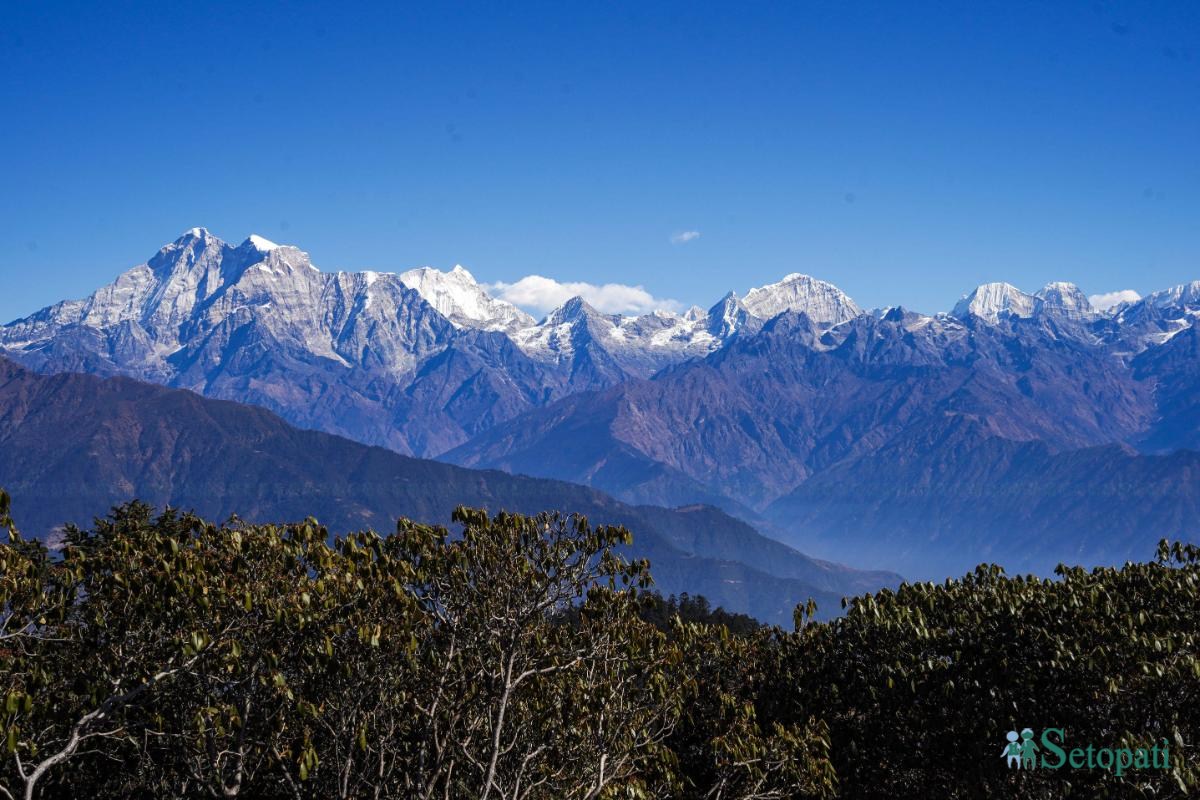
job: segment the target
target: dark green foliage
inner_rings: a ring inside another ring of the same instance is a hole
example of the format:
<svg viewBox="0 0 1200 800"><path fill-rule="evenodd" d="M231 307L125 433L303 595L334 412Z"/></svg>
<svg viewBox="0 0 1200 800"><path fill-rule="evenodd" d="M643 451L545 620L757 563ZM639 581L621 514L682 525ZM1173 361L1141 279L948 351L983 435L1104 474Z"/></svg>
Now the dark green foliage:
<svg viewBox="0 0 1200 800"><path fill-rule="evenodd" d="M638 616L668 634L677 628L677 622L723 626L736 635L749 635L761 628L762 624L748 615L729 612L722 608L713 608L704 596L691 596L686 593L665 598L656 591L642 594Z"/></svg>
<svg viewBox="0 0 1200 800"><path fill-rule="evenodd" d="M452 518L461 533L402 520L390 537L365 532L334 540L314 521L284 527L210 522L169 510L156 517L147 505L131 502L88 531L69 528L59 555L23 542L14 530L0 549L0 735L4 748L0 797L315 797L586 798L702 796L707 787L690 784L669 742L683 723L685 704L704 692L684 649L639 616L639 595L649 585L648 565L617 554L632 538L624 527L593 527L581 517L500 515L459 508ZM751 715L739 711L707 735L725 738L699 755L715 760L710 774L746 780L747 767L730 763L760 735ZM826 763L805 729L793 749L803 757L785 770L765 768L763 778L793 795L820 791ZM0 499L0 524L10 528L6 495ZM574 624L561 624L567 609L576 609Z"/></svg>
<svg viewBox="0 0 1200 800"><path fill-rule="evenodd" d="M1200 548L1162 543L1156 561L1101 569L1060 568L1058 578L1008 577L996 566L980 566L972 575L942 584L915 584L851 600L845 616L830 623L810 625L782 640L784 672L776 679L775 713L786 719L815 715L830 724L833 762L846 797L905 797L919 787L929 797L1118 798L1180 796L1198 791L1200 777ZM1006 730L1064 728L1072 745L1147 747L1165 740L1170 746L1172 771L1129 772L1119 779L1104 770L1009 772L999 757Z"/></svg>
<svg viewBox="0 0 1200 800"><path fill-rule="evenodd" d="M1092 571L1063 568L1056 580L1006 576L995 566L941 585L915 584L850 600L843 618L815 622L812 603L797 610L795 632L765 627L687 596L665 598L649 590L649 565L620 557L630 532L549 513L533 517L458 509L455 532L402 520L389 537L366 531L334 541L314 522L285 526L208 523L194 516L129 503L87 531L69 528L58 553L20 539L0 492L0 527L10 531L0 553L0 797L136 797L741 798L1177 797L1196 791L1200 706L1200 549L1164 543L1155 561ZM1103 770L1009 771L1000 756L1006 730L1064 728L1071 745L1136 746L1168 741L1172 769L1111 774Z"/></svg>
<svg viewBox="0 0 1200 800"><path fill-rule="evenodd" d="M704 596L692 596L686 593L665 597L657 591L647 590L640 593L638 598L637 613L640 619L652 625L672 639L676 638L682 624L695 624L726 627L733 635L747 636L765 627L762 623L747 615L729 612L720 607L714 608ZM569 624L578 624L580 609L576 606L571 606L561 615L561 620Z"/></svg>

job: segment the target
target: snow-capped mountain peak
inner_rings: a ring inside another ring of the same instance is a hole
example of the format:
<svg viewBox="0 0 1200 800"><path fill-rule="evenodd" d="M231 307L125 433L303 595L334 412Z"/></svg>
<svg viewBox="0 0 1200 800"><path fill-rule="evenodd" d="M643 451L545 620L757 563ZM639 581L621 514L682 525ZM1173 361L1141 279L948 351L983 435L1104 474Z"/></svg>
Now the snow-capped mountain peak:
<svg viewBox="0 0 1200 800"><path fill-rule="evenodd" d="M713 336L723 340L731 336L740 329L751 315L736 294L730 291L707 312L707 330Z"/></svg>
<svg viewBox="0 0 1200 800"><path fill-rule="evenodd" d="M573 296L554 309L547 316L544 325L559 325L590 318L609 318L592 306L580 296Z"/></svg>
<svg viewBox="0 0 1200 800"><path fill-rule="evenodd" d="M722 343L707 330L708 316L696 308L686 316L669 311L657 310L638 316L626 316L604 313L576 295L551 311L541 323L512 333L513 341L529 356L537 361L561 364L581 356L601 369L618 369L628 374L647 377L663 367L693 357L706 355Z"/></svg>
<svg viewBox="0 0 1200 800"><path fill-rule="evenodd" d="M205 227L194 227L187 230L176 239L160 248L158 255L161 257L163 253L171 253L179 251L198 248L202 250L206 247L214 245L221 246L228 246L223 241L209 232Z"/></svg>
<svg viewBox="0 0 1200 800"><path fill-rule="evenodd" d="M1183 307L1193 307L1200 306L1200 281L1191 281L1191 282L1179 285L1149 294L1143 301L1158 308Z"/></svg>
<svg viewBox="0 0 1200 800"><path fill-rule="evenodd" d="M1036 298L1007 283L1001 282L994 282L981 285L960 299L951 314L961 320L973 316L994 324L1003 316L1028 317L1033 315L1036 305Z"/></svg>
<svg viewBox="0 0 1200 800"><path fill-rule="evenodd" d="M996 282L983 284L962 298L955 306L951 314L958 319L977 318L994 324L1004 318L1024 318L1050 316L1074 320L1087 320L1096 318L1096 311L1084 293L1073 283L1057 281L1047 284L1035 294L1029 294L1008 283Z"/></svg>
<svg viewBox="0 0 1200 800"><path fill-rule="evenodd" d="M252 236L235 248L201 228L193 228L154 255L149 261L128 270L84 300L64 301L0 329L0 347L18 351L39 348L66 330L86 331L86 336L104 343L101 351L115 370L156 380L179 369L167 360L184 349L192 359L210 358L209 368L215 372L228 355L223 348L239 337L266 339L289 350L347 365L368 350L390 372L412 369L416 351L429 347L451 325L391 275L388 287L371 286L375 277L360 273L321 273L302 250Z"/></svg>
<svg viewBox="0 0 1200 800"><path fill-rule="evenodd" d="M1073 319L1085 319L1095 315L1095 311L1087 297L1075 284L1067 282L1050 282L1036 293L1037 304L1036 311L1040 313L1049 313L1061 315Z"/></svg>
<svg viewBox="0 0 1200 800"><path fill-rule="evenodd" d="M246 241L250 246L262 252L268 252L277 249L280 245L255 234L251 234Z"/></svg>
<svg viewBox="0 0 1200 800"><path fill-rule="evenodd" d="M431 267L423 267L400 273L399 278L404 284L417 291L424 299L457 327L510 332L536 325L536 320L511 304L488 295L465 267L457 265L447 273Z"/></svg>
<svg viewBox="0 0 1200 800"><path fill-rule="evenodd" d="M811 321L821 326L837 325L859 316L862 312L852 299L833 284L799 273L791 273L776 283L751 289L740 302L750 314L764 320L772 318L786 311L804 312Z"/></svg>

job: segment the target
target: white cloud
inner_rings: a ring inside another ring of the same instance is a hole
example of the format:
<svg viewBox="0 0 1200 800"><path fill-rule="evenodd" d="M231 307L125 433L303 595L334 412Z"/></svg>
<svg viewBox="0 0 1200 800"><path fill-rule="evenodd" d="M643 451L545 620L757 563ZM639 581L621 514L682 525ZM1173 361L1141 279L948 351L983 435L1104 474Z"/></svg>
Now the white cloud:
<svg viewBox="0 0 1200 800"><path fill-rule="evenodd" d="M1134 302L1141 299L1140 295L1134 290L1127 289L1123 290L1093 295L1088 298L1092 306L1098 310L1105 310L1124 302Z"/></svg>
<svg viewBox="0 0 1200 800"><path fill-rule="evenodd" d="M545 314L577 295L597 309L605 313L637 315L655 310L678 310L681 306L677 301L655 297L642 287L611 283L600 285L583 282L562 282L538 275L529 275L513 283L499 282L486 285L484 289L497 298L513 304L535 314Z"/></svg>
<svg viewBox="0 0 1200 800"><path fill-rule="evenodd" d="M701 234L699 231L691 230L674 233L670 238L671 243L676 245L688 243L700 238Z"/></svg>

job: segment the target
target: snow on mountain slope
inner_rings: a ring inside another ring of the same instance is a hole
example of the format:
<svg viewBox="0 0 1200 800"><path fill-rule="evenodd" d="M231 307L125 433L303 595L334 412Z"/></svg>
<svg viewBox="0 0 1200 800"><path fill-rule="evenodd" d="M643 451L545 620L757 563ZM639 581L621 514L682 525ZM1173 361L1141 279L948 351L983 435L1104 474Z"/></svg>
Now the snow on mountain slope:
<svg viewBox="0 0 1200 800"><path fill-rule="evenodd" d="M804 312L813 322L823 326L837 325L859 316L862 312L849 296L832 284L800 273L791 273L776 283L749 290L741 302L750 314L764 320L772 318L785 311Z"/></svg>
<svg viewBox="0 0 1200 800"><path fill-rule="evenodd" d="M263 252L268 252L279 247L277 244L257 235L253 234L246 240L255 248Z"/></svg>
<svg viewBox="0 0 1200 800"><path fill-rule="evenodd" d="M530 315L507 302L493 298L483 290L468 271L460 265L456 265L450 272L443 272L431 267L423 267L402 272L399 277L404 284L414 289L431 305L458 327L476 328L484 330L511 332L534 326L537 322Z"/></svg>
<svg viewBox="0 0 1200 800"><path fill-rule="evenodd" d="M964 319L971 315L995 324L1005 316L1023 317L1032 317L1036 304L1036 298L1023 292L1011 284L1000 282L993 282L980 285L960 300L951 312L953 316Z"/></svg>
<svg viewBox="0 0 1200 800"><path fill-rule="evenodd" d="M1112 354L1121 357L1132 357L1150 348L1165 344L1178 333L1191 327L1194 317L1200 310L1200 281L1193 281L1149 294L1143 298L1121 302L1101 310L1095 308L1084 292L1070 282L1051 282L1032 296L1007 283L992 283L981 285L960 300L951 314L961 320L975 318L994 325L1005 319L1024 318L1051 319L1062 325L1065 321L1070 331L1068 335L1079 341L1107 347Z"/></svg>
<svg viewBox="0 0 1200 800"><path fill-rule="evenodd" d="M1074 284L1066 282L1051 282L1036 293L1036 312L1062 315L1068 318L1078 320L1085 320L1094 317L1096 313L1086 295Z"/></svg>
<svg viewBox="0 0 1200 800"><path fill-rule="evenodd" d="M1026 318L1047 316L1076 321L1091 321L1098 316L1087 297L1075 284L1067 282L1050 282L1034 294L1028 294L1008 283L996 282L981 285L960 300L951 313L959 319L966 319L972 316L994 324L1005 318Z"/></svg>
<svg viewBox="0 0 1200 800"><path fill-rule="evenodd" d="M1152 293L1136 301L1119 303L1109 311L1104 335L1118 355L1132 356L1168 342L1181 332L1190 329L1200 312L1200 281L1192 281Z"/></svg>
<svg viewBox="0 0 1200 800"><path fill-rule="evenodd" d="M566 302L539 324L510 334L519 347L534 359L562 364L574 359L579 352L601 351L623 372L645 378L665 366L714 352L741 330L757 330L761 323L786 311L804 312L819 327L836 326L863 313L845 293L831 284L798 273L786 276L781 282L749 290L744 300L731 291L707 312L695 307L682 315L664 310L635 317L603 314L578 297Z"/></svg>
<svg viewBox="0 0 1200 800"><path fill-rule="evenodd" d="M180 369L167 360L185 349L191 357L234 332L255 330L281 348L349 366L368 356L393 375L413 369L419 354L437 344L449 326L441 318L416 308L421 299L393 274L322 272L312 265L307 254L294 247L274 244L254 235L235 248L199 227L164 247L148 262L129 270L85 300L63 302L0 329L0 348L32 352L67 332L90 331L101 340L98 356L111 361L112 370L157 380ZM217 367L229 353L208 353L208 359ZM425 318L425 327L413 324L413 316Z"/></svg>
<svg viewBox="0 0 1200 800"><path fill-rule="evenodd" d="M1150 294L1141 301L1159 308L1195 308L1200 307L1200 281L1191 281L1191 282L1179 285Z"/></svg>
<svg viewBox="0 0 1200 800"><path fill-rule="evenodd" d="M610 361L612 367L630 375L647 377L663 367L693 357L705 355L720 345L721 341L707 330L707 317L691 312L684 316L663 310L635 317L604 314L579 297L574 297L550 313L542 323L511 333L514 342L531 358L560 365L568 364L583 354L594 363L598 358Z"/></svg>
<svg viewBox="0 0 1200 800"><path fill-rule="evenodd" d="M730 292L710 309L706 318L706 330L718 340L725 340L744 328L750 319L759 320L753 316L734 292Z"/></svg>

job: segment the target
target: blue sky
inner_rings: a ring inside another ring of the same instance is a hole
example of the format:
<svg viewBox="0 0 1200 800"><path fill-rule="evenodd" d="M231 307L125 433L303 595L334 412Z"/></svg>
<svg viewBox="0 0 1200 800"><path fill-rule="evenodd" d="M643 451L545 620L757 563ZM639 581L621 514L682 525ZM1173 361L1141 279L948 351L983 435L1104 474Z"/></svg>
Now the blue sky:
<svg viewBox="0 0 1200 800"><path fill-rule="evenodd" d="M481 281L512 281L532 273L560 280L643 285L653 296L707 306L724 294L802 271L834 281L864 306L899 304L925 311L948 309L960 294L984 280L1006 280L1031 290L1054 278L1078 282L1089 294L1130 287L1142 292L1200 277L1200 3L657 3L309 4L63 3L10 0L0 10L0 318L10 320L58 299L85 295L195 224L236 242L253 232L304 248L324 270L467 265Z"/></svg>

